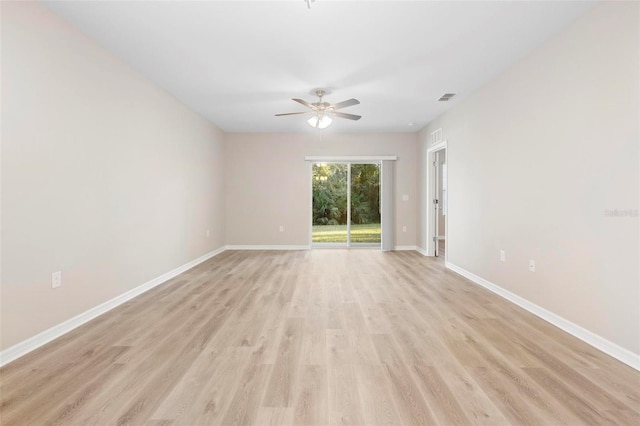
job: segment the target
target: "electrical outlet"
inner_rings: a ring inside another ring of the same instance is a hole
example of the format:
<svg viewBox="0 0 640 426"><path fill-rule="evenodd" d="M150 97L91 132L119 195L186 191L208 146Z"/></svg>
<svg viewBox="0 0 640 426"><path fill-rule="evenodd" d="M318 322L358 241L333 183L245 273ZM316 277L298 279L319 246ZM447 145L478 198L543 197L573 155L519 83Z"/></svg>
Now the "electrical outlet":
<svg viewBox="0 0 640 426"><path fill-rule="evenodd" d="M535 260L530 260L529 263L529 269L531 272L535 272L536 268L535 264Z"/></svg>
<svg viewBox="0 0 640 426"><path fill-rule="evenodd" d="M407 194L403 194L402 196L402 200L404 201L408 201L409 199L409 195Z"/></svg>
<svg viewBox="0 0 640 426"><path fill-rule="evenodd" d="M407 230L407 226L402 226L402 232L405 232L406 234Z"/></svg>
<svg viewBox="0 0 640 426"><path fill-rule="evenodd" d="M281 225L279 227L279 232L284 232L284 227L285 226Z"/></svg>
<svg viewBox="0 0 640 426"><path fill-rule="evenodd" d="M57 272L52 273L52 288L57 288L61 286L62 284L62 275L61 271L57 271Z"/></svg>
<svg viewBox="0 0 640 426"><path fill-rule="evenodd" d="M506 262L506 254L504 250L500 250L499 254L500 256L500 258L499 258L501 262Z"/></svg>
<svg viewBox="0 0 640 426"><path fill-rule="evenodd" d="M210 236L210 231L208 228L206 231L206 238L209 238Z"/></svg>

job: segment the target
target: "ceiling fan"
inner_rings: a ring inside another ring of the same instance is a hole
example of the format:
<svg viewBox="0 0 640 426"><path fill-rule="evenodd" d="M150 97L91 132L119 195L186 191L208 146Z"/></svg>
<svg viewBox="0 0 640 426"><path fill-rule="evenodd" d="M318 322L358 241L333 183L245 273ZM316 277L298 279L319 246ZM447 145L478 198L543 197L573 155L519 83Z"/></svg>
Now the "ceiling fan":
<svg viewBox="0 0 640 426"><path fill-rule="evenodd" d="M305 114L313 113L313 116L307 121L310 126L320 129L323 129L329 126L332 121L332 117L336 117L354 120L359 120L362 116L336 111L339 109L360 104L360 102L356 99L351 99L334 104L323 102L324 90L318 88L315 92L319 99L317 102L310 103L300 99L291 99L311 109L311 111L295 112L291 113L275 114L275 116L281 116Z"/></svg>

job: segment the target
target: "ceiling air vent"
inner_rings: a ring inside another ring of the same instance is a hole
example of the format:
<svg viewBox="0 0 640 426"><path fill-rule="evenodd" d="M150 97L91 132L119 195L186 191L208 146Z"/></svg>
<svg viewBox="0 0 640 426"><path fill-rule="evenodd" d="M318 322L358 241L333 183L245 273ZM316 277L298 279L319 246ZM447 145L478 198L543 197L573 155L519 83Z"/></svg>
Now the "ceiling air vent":
<svg viewBox="0 0 640 426"><path fill-rule="evenodd" d="M448 101L455 96L455 93L444 93L439 99L439 101L445 102Z"/></svg>

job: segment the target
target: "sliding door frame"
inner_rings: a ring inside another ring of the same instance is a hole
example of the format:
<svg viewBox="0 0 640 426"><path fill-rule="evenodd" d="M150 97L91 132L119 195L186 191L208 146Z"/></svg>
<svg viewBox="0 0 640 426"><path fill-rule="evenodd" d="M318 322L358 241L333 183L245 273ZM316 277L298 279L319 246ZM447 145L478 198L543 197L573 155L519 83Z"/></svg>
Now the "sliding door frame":
<svg viewBox="0 0 640 426"><path fill-rule="evenodd" d="M370 156L354 157L350 156L338 157L326 157L306 156L305 161L309 162L309 169L308 180L310 184L309 195L310 193L310 211L309 246L312 248L369 248L378 247L378 244L367 245L367 244L353 246L351 243L351 164L377 164L381 167L379 176L380 182L380 191L382 191L382 160L397 160L397 156ZM313 165L322 163L347 164L347 239L346 243L313 243ZM382 249L382 234L384 231L382 227L383 220L382 215L384 214L380 205L381 221L380 220L381 231L381 240L379 246ZM382 201L382 193L380 199L380 204Z"/></svg>

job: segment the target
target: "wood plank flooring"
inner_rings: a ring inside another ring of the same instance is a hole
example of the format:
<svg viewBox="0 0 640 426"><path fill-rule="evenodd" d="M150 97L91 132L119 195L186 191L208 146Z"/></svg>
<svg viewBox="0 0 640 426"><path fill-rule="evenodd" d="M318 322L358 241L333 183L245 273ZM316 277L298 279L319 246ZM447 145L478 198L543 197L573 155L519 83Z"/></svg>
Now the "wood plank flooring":
<svg viewBox="0 0 640 426"><path fill-rule="evenodd" d="M547 323L445 269L441 259L426 258L414 252L382 252L374 250L315 250L307 251L227 251L10 364L0 370L0 422L4 425L50 424L71 425L215 425L440 424L444 425L561 424L640 424L640 374Z"/></svg>

